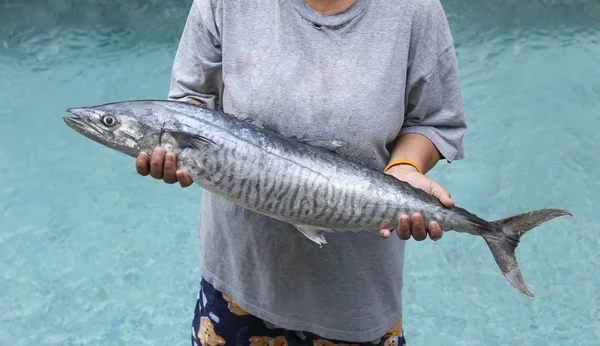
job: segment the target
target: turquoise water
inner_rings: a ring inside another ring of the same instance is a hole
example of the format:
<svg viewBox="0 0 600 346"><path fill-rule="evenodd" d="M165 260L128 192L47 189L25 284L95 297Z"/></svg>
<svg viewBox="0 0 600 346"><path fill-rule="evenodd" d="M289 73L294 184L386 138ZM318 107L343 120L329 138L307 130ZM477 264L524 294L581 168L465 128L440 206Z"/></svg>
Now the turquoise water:
<svg viewBox="0 0 600 346"><path fill-rule="evenodd" d="M0 345L187 345L199 276L196 225L201 191L197 188L182 189L136 175L133 160L93 143L67 128L61 120L67 107L138 98L165 98L172 61L190 1L107 1L79 2L64 0L45 7L35 1L0 1L0 276ZM404 322L409 345L600 345L600 231L596 221L600 191L597 130L600 126L600 3L594 0L481 1L443 0L455 38L461 73L465 106L470 129L465 140L467 159L449 165L442 163L431 174L451 192L457 203L491 220L540 207L560 207L570 209L577 218L555 220L524 236L517 252L525 278L539 299L521 297L504 281L482 239L450 232L439 242L408 243Z"/></svg>

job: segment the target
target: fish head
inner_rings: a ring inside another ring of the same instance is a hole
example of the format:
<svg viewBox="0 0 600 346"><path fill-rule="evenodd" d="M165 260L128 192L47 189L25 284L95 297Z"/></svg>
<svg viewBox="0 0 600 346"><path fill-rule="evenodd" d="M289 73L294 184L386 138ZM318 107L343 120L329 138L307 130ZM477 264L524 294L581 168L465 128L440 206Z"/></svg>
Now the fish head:
<svg viewBox="0 0 600 346"><path fill-rule="evenodd" d="M103 145L136 158L141 151L150 152L159 144L162 129L157 117L151 112L144 111L144 109L123 103L115 103L89 107L71 108L66 110L74 116L63 117L66 124L74 130L90 139Z"/></svg>

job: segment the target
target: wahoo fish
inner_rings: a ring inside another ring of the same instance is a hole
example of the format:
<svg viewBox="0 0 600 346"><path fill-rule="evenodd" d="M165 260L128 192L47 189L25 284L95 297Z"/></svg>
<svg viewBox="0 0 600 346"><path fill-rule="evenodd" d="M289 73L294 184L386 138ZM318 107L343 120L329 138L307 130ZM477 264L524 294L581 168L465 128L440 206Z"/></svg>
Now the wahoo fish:
<svg viewBox="0 0 600 346"><path fill-rule="evenodd" d="M530 297L536 297L524 280L515 256L515 250L524 233L554 218L573 215L568 211L561 209L539 209L493 221L487 221L457 206L446 207L436 198L423 191L380 171L346 158L337 151L346 144L332 139L307 139L287 137L272 129L252 121L240 119L233 115L185 102L165 100L132 100L66 110L73 115L62 118L69 127L92 140L122 153L135 157L141 152L151 153L157 145L177 155L177 168L185 170L196 184L242 207L293 225L308 238L321 246L326 243L327 232L360 231L378 231L382 228L395 229L400 215L420 212L426 224L436 220L443 231L454 231L482 237L489 247L496 262L507 281L519 292Z"/></svg>

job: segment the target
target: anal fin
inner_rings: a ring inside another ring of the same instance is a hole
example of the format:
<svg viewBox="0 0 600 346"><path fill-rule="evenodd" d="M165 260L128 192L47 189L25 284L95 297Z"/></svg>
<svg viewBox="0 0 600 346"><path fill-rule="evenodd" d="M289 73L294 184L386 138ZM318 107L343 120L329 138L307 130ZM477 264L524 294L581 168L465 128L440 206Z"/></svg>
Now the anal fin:
<svg viewBox="0 0 600 346"><path fill-rule="evenodd" d="M327 229L320 229L308 226L300 225L294 225L301 233L309 239L318 244L322 247L323 244L327 244L327 242L324 236L324 233L326 233L330 231Z"/></svg>

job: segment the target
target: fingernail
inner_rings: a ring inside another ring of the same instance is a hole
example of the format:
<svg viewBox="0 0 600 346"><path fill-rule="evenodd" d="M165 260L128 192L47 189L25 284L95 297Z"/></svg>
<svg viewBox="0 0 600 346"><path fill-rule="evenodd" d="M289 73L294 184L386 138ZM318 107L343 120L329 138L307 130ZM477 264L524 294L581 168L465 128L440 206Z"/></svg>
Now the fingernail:
<svg viewBox="0 0 600 346"><path fill-rule="evenodd" d="M138 158L142 159L146 157L147 155L148 154L144 152L140 152L138 156Z"/></svg>
<svg viewBox="0 0 600 346"><path fill-rule="evenodd" d="M172 163L174 158L174 155L171 153L167 153L166 156L166 160L168 163Z"/></svg>

